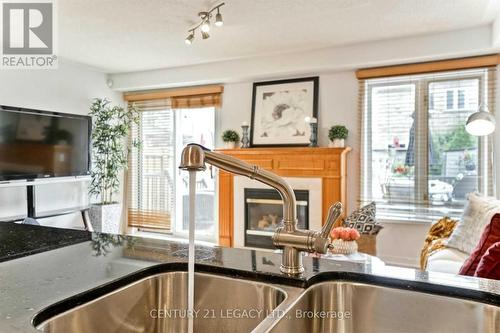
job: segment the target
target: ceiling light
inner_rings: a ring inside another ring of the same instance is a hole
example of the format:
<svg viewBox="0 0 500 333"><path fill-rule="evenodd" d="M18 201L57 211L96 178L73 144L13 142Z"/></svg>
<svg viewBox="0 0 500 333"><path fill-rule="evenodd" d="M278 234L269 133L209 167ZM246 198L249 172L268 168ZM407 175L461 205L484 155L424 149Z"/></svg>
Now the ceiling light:
<svg viewBox="0 0 500 333"><path fill-rule="evenodd" d="M215 26L219 27L223 26L223 22L222 15L219 8L226 4L223 2L214 7L208 11L204 11L197 13L200 18L200 22L196 25L188 30L188 35L185 40L185 43L188 45L192 44L194 40L195 31L199 28L203 39L206 39L210 37L209 33L210 29L210 20L213 16L213 11L217 11L215 18Z"/></svg>
<svg viewBox="0 0 500 333"><path fill-rule="evenodd" d="M207 32L207 34L210 30L210 22L208 18L206 19L205 19L201 25L201 27L200 28L202 32Z"/></svg>
<svg viewBox="0 0 500 333"><path fill-rule="evenodd" d="M470 115L466 123L466 131L470 134L476 136L485 136L490 134L494 132L496 122L494 116L490 113L486 107Z"/></svg>
<svg viewBox="0 0 500 333"><path fill-rule="evenodd" d="M223 26L223 21L222 16L219 11L219 8L217 8L216 20L215 21L215 26L219 27Z"/></svg>
<svg viewBox="0 0 500 333"><path fill-rule="evenodd" d="M189 35L186 37L185 42L187 45L191 45L193 41L195 36L194 35L194 31L191 31Z"/></svg>

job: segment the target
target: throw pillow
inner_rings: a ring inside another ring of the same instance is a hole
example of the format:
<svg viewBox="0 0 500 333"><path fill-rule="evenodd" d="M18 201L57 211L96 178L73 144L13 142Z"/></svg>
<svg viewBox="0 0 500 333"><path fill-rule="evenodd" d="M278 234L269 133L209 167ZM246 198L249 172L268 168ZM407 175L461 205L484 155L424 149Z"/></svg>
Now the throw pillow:
<svg viewBox="0 0 500 333"><path fill-rule="evenodd" d="M479 263L487 250L490 246L497 242L500 242L500 214L495 214L491 220L489 224L487 224L483 232L480 240L474 250L469 257L464 263L459 272L460 275L465 275L474 276Z"/></svg>
<svg viewBox="0 0 500 333"><path fill-rule="evenodd" d="M420 261L420 266L421 270L425 270L427 265L427 259L432 253L441 249L446 248L446 239L450 236L454 229L458 221L453 220L448 217L444 217L436 223L432 225L429 231L425 240L423 249L421 250Z"/></svg>
<svg viewBox="0 0 500 333"><path fill-rule="evenodd" d="M344 226L356 229L360 234L364 234L375 235L384 227L376 221L376 206L375 201L369 204L356 210L348 217L344 221Z"/></svg>
<svg viewBox="0 0 500 333"><path fill-rule="evenodd" d="M488 248L488 249L480 261L474 276L478 277L491 279L500 280L500 242L497 242Z"/></svg>
<svg viewBox="0 0 500 333"><path fill-rule="evenodd" d="M472 193L468 195L468 200L462 216L457 226L456 226L447 243L448 247L454 248L466 253L471 254L480 239L483 230L489 222L494 214L500 213L500 201L496 200L495 198L483 196L477 193Z"/></svg>

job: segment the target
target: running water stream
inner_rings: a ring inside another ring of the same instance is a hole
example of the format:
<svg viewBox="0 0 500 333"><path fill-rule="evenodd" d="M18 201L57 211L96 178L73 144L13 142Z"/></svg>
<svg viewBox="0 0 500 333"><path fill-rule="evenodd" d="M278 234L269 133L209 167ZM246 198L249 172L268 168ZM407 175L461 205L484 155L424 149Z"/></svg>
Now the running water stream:
<svg viewBox="0 0 500 333"><path fill-rule="evenodd" d="M196 171L189 171L189 238L188 261L188 314L189 312L188 321L188 332L193 333L194 329L194 272L195 250L194 237L195 239L195 208L196 186Z"/></svg>

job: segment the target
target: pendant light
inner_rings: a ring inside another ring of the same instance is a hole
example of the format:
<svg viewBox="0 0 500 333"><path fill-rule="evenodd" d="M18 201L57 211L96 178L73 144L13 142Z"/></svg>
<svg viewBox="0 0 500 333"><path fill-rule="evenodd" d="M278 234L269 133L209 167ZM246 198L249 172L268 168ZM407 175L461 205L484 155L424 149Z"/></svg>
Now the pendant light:
<svg viewBox="0 0 500 333"><path fill-rule="evenodd" d="M470 134L476 136L485 136L490 134L494 132L496 123L495 119L493 114L489 112L488 108L480 106L479 110L468 117L466 124L466 131Z"/></svg>

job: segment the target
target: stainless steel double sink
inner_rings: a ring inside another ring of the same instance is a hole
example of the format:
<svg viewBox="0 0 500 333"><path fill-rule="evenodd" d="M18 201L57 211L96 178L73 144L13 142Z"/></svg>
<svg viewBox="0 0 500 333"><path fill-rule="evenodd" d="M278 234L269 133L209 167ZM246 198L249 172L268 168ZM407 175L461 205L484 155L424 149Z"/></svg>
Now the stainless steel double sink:
<svg viewBox="0 0 500 333"><path fill-rule="evenodd" d="M102 332L108 333L169 332L187 332L189 314L194 318L194 332L301 332L352 332L394 333L414 332L463 333L477 332L492 333L500 331L500 314L499 307L472 301L418 292L347 281L332 281L322 282L305 289L267 283L257 282L211 274L195 273L195 311L187 314L187 272L175 271L147 277L60 313L50 312L54 315L40 323L40 318L48 318L44 309L33 320L41 332L59 333Z"/></svg>

